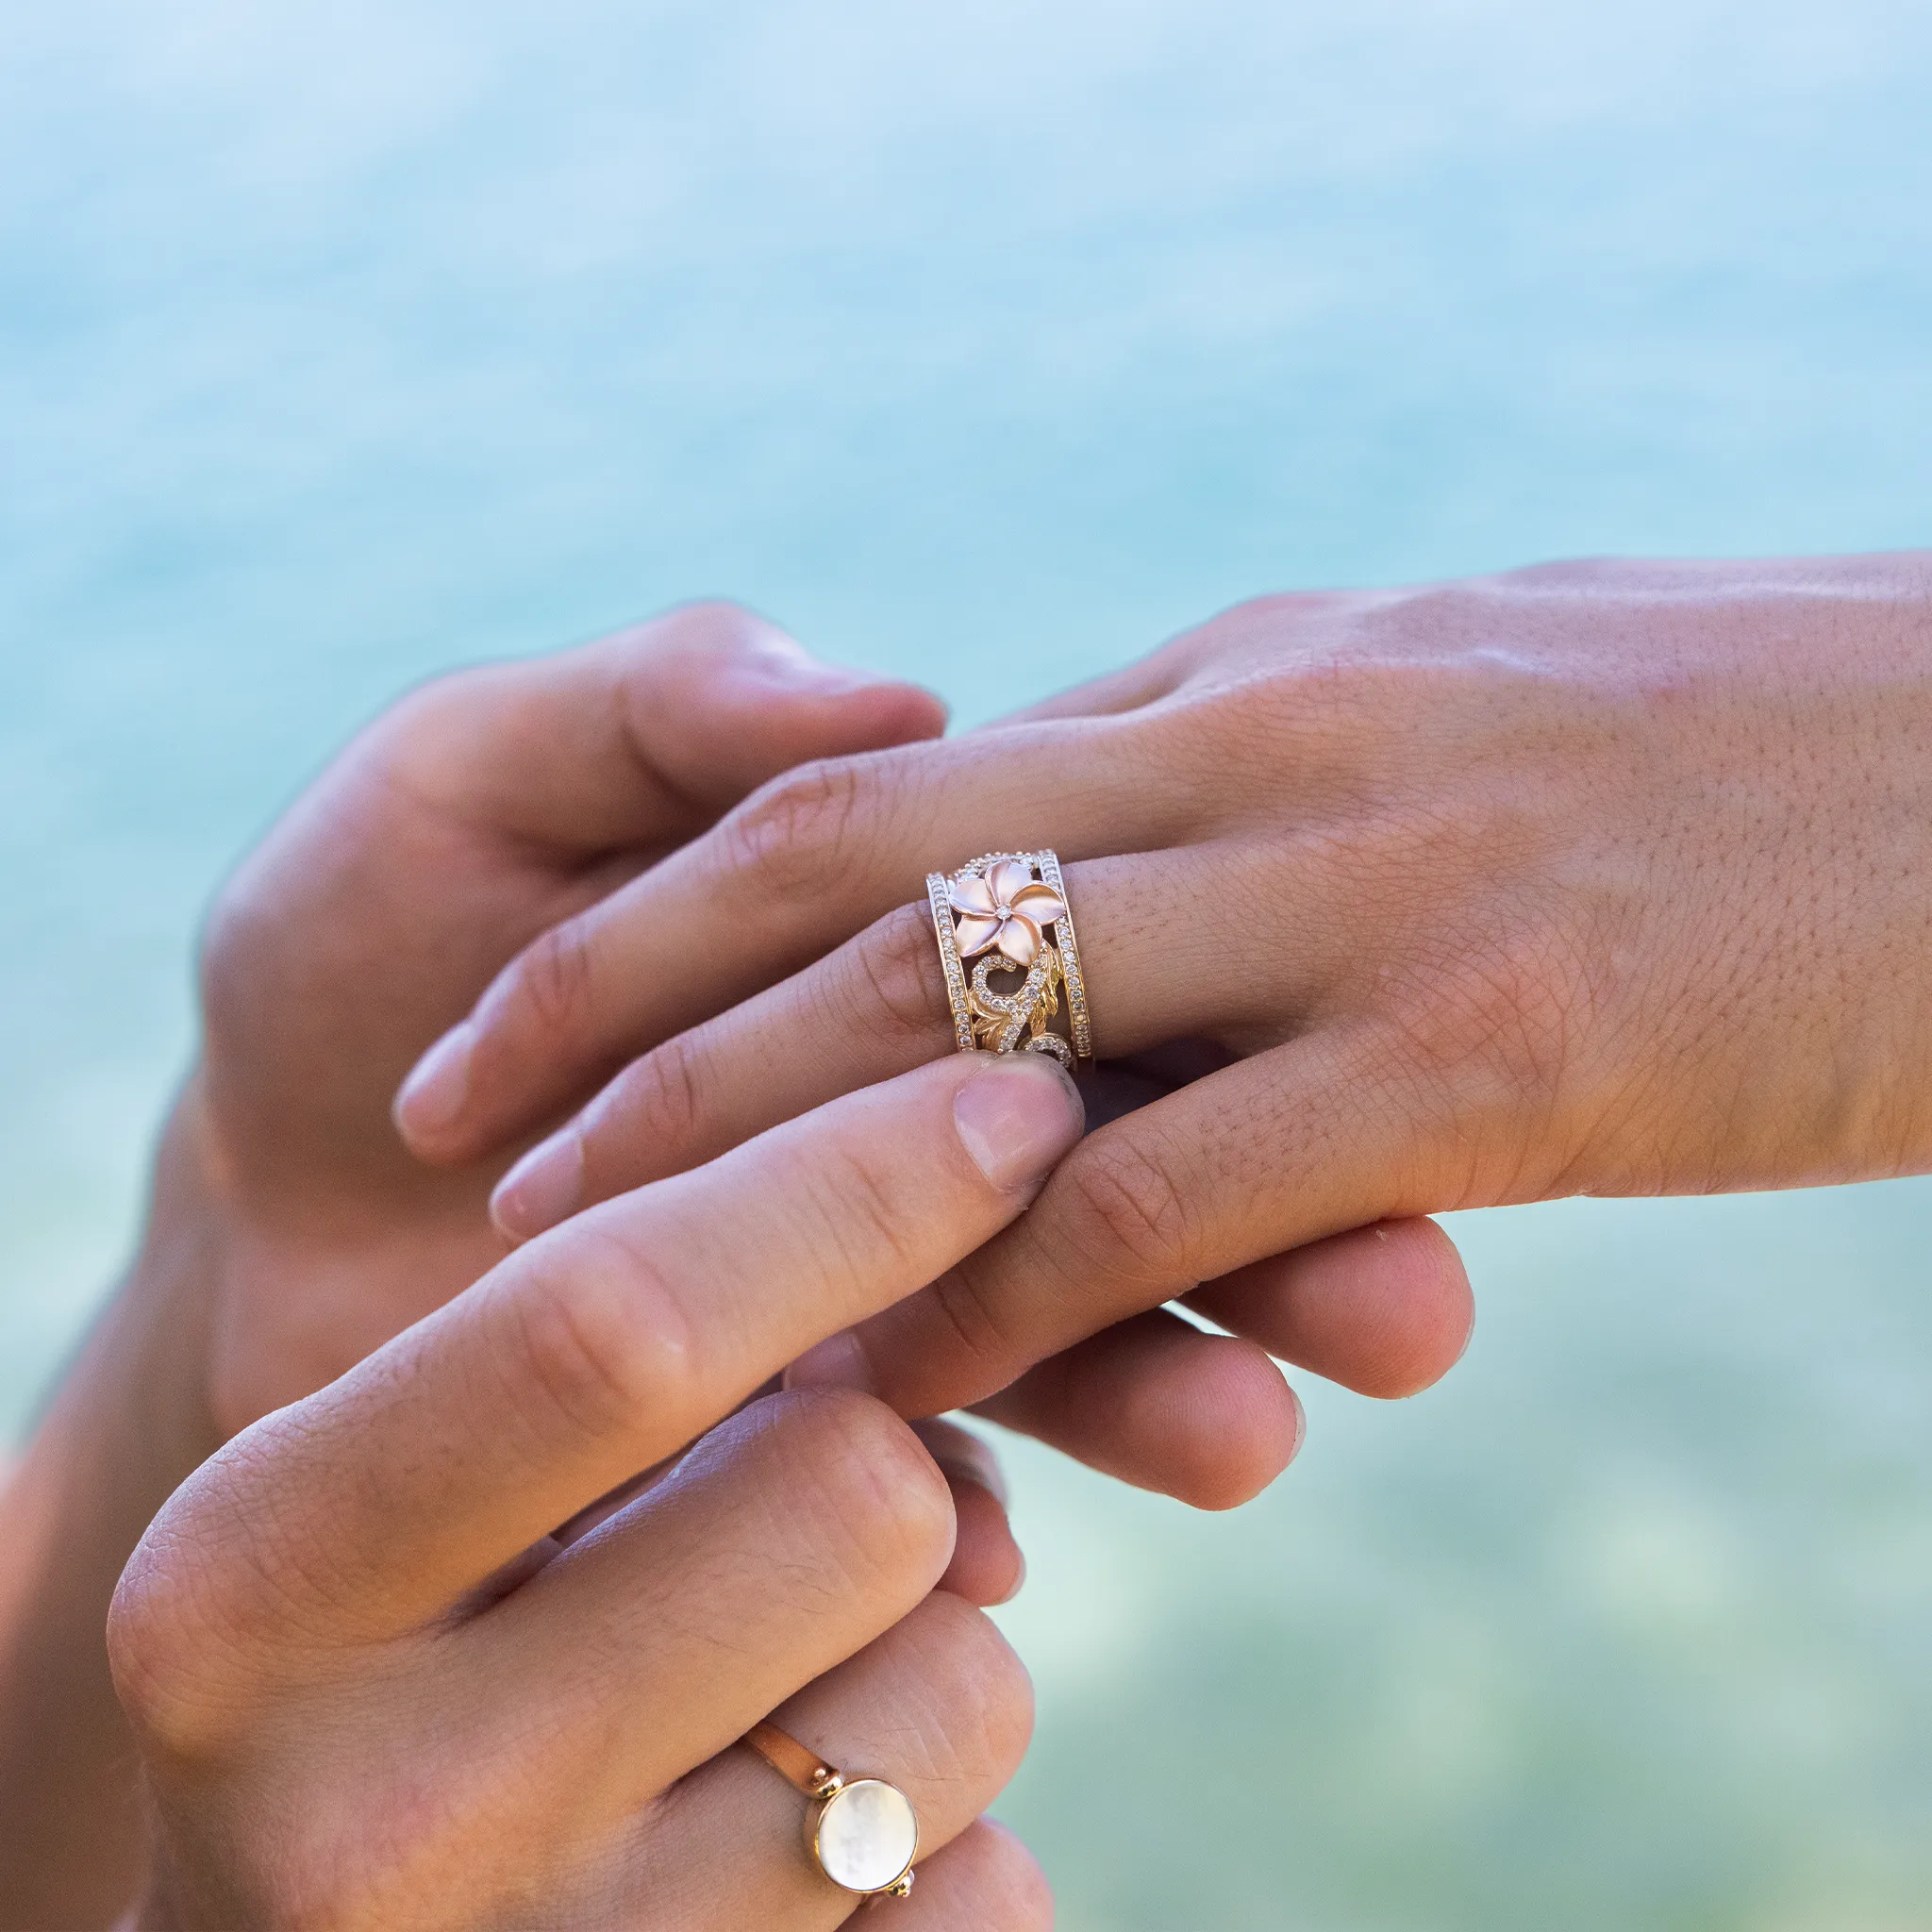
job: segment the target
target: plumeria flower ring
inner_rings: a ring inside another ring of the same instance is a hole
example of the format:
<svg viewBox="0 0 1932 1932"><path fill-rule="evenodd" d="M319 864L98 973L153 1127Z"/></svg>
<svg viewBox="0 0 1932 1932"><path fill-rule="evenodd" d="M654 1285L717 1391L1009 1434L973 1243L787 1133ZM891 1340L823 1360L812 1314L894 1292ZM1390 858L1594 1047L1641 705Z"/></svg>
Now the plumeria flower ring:
<svg viewBox="0 0 1932 1932"><path fill-rule="evenodd" d="M958 875L949 883L950 899L958 918L955 935L960 956L968 958L993 948L1022 972L1031 968L1043 942L1043 927L1066 917L1066 907L1049 887L1033 881L1030 866L1017 859L1007 858L989 867L984 876Z"/></svg>

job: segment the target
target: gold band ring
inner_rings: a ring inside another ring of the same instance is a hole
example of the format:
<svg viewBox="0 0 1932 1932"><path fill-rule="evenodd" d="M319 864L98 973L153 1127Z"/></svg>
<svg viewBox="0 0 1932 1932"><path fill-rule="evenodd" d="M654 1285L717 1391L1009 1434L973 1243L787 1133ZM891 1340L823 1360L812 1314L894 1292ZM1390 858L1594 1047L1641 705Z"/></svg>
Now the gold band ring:
<svg viewBox="0 0 1932 1932"><path fill-rule="evenodd" d="M880 1778L847 1778L774 1724L761 1721L741 1740L802 1792L819 1803L806 1817L806 1843L823 1873L841 1889L864 1896L907 1896L912 1889L919 1837L917 1818L911 1803L897 1787Z"/></svg>
<svg viewBox="0 0 1932 1932"><path fill-rule="evenodd" d="M1091 1020L1071 907L1058 856L1045 848L1032 853L988 853L951 874L930 874L926 884L958 1051L1034 1051L1049 1054L1070 1067L1091 1062L1093 1052ZM994 973L1021 975L1018 987L999 990L990 983ZM1053 1030L1065 991L1067 1035Z"/></svg>

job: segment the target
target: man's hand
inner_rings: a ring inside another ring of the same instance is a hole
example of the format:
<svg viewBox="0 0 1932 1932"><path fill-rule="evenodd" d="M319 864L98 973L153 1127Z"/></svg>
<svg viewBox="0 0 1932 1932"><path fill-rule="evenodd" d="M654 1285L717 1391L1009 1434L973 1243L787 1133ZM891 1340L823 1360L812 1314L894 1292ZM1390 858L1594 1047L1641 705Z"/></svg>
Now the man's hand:
<svg viewBox="0 0 1932 1932"><path fill-rule="evenodd" d="M434 1174L406 1154L390 1121L390 1097L402 1072L526 941L659 861L758 785L801 759L862 751L937 734L944 713L928 693L817 665L779 632L741 609L706 605L548 660L464 673L421 690L363 734L322 776L221 896L205 947L205 1052L166 1135L140 1261L52 1407L0 1505L8 1571L0 1599L0 1926L30 1932L106 1924L122 1907L139 1868L142 1822L125 1727L109 1686L100 1632L115 1577L157 1507L220 1441L258 1417L319 1387L481 1274L503 1253L484 1208L501 1157ZM975 1586L1002 1573L995 1548Z"/></svg>
<svg viewBox="0 0 1932 1932"><path fill-rule="evenodd" d="M766 780L803 761L937 736L944 711L928 692L818 664L775 628L738 608L708 604L558 657L460 673L415 691L354 741L237 873L213 909L203 955L205 1059L186 1103L222 1230L224 1263L212 1324L209 1403L220 1436L322 1385L481 1274L502 1252L483 1210L503 1152L437 1173L408 1155L391 1123L390 1102L403 1072L530 940L648 873ZM534 996L568 1000L563 982Z"/></svg>

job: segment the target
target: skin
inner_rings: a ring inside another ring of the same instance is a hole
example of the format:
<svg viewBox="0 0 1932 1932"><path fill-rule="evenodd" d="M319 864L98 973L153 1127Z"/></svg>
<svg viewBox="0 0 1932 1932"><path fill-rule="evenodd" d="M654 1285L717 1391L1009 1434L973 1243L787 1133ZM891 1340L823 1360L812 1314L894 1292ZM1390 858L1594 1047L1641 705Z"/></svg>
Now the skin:
<svg viewBox="0 0 1932 1932"><path fill-rule="evenodd" d="M400 1074L520 945L702 830L759 783L799 759L938 732L943 714L928 694L820 665L746 612L707 605L542 663L466 673L411 695L352 743L235 875L211 913L202 958L203 1048L162 1140L145 1235L127 1279L51 1404L0 1504L8 1561L0 1574L0 1925L35 1931L106 1924L125 1906L142 1871L142 1827L126 1724L111 1688L100 1635L116 1578L151 1516L178 1483L226 1439L270 1409L313 1391L487 1271L504 1253L484 1211L501 1159L432 1174L407 1155L388 1120ZM977 1495L965 1504L968 1551L992 1546L992 1571L1018 1559ZM983 1568L965 1587L999 1591Z"/></svg>
<svg viewBox="0 0 1932 1932"><path fill-rule="evenodd" d="M151 1881L132 1924L148 1932L310 1926L550 1932L835 1927L858 1906L802 1853L800 1795L734 1741L767 1711L833 1765L891 1776L913 1802L940 1884L915 1893L906 1923L946 1932L1046 1926L1052 1914L1043 1881L1010 1837L971 1828L1024 1752L1032 1708L1024 1672L984 1615L943 1590L957 1527L948 1484L910 1429L875 1399L841 1391L758 1393L803 1348L914 1290L1015 1219L1083 1126L1078 1095L1058 1069L979 1058L939 1062L818 1110L691 1173L616 1199L527 1246L325 1389L251 1425L196 1471L158 1513L125 1568L108 1622L108 1654L142 1765L155 1829ZM641 1470L664 1472L616 1507L599 1504Z"/></svg>
<svg viewBox="0 0 1932 1932"><path fill-rule="evenodd" d="M783 1114L942 1050L951 1030L916 880L989 849L1055 845L1066 866L1101 1054L1150 1074L1145 1104L1091 1133L1024 1222L925 1291L816 1354L791 1379L867 1388L909 1415L968 1404L1129 1472L1164 1370L1197 1345L1158 1306L1177 1296L1274 1353L1363 1386L1402 1389L1442 1366L1400 1345L1459 1336L1454 1318L1401 1331L1371 1367L1335 1359L1397 1305L1460 1293L1420 1214L1583 1192L1638 1194L1818 1185L1932 1169L1932 558L1909 556L1760 563L1574 564L1403 591L1271 598L1229 611L1129 669L980 734L814 765L768 785L677 858L537 940L411 1078L398 1116L425 1158L472 1158L565 1106L582 1109L498 1190L498 1221L521 1237L646 1174L672 1171ZM1192 1041L1183 1081L1150 1059ZM701 986L673 969L691 953L709 962ZM1199 1441L1184 1413L1169 1441Z"/></svg>
<svg viewBox="0 0 1932 1932"><path fill-rule="evenodd" d="M211 916L203 958L204 1056L186 1107L222 1216L223 1273L208 1323L208 1401L217 1440L332 1377L483 1273L505 1250L486 1206L519 1141L513 1130L475 1155L423 1161L391 1122L392 1096L408 1067L517 959L525 995L541 1007L549 996L531 945L691 853L776 773L937 738L944 710L927 692L819 664L771 625L735 607L707 604L561 656L457 675L412 694L354 742L230 882ZM1282 1465L1279 1377L1253 1348L1204 1349L1184 1373L1198 1400L1261 1387L1260 1403L1231 1402L1227 1437L1246 1461ZM1156 1487L1184 1483L1191 1452L1152 1432L1135 1447ZM1396 1343L1442 1352L1426 1307L1396 1321ZM686 987L708 982L710 962L680 955L674 974ZM1386 1325L1351 1343L1371 1354L1391 1346Z"/></svg>
<svg viewBox="0 0 1932 1932"><path fill-rule="evenodd" d="M128 1277L53 1399L0 1507L0 1926L32 1932L110 1924L142 1880L144 1836L135 1758L100 1637L115 1580L149 1521L176 1486L224 1442L270 1411L311 1394L484 1274L506 1252L486 1206L518 1143L427 1168L403 1145L390 1118L393 1091L410 1065L529 942L672 858L776 774L805 762L934 738L944 712L927 693L816 663L769 625L729 606L705 605L550 658L463 673L413 693L350 744L229 882L210 916L202 959L203 1049L162 1139L145 1235ZM978 1603L1008 1595L1020 1574L990 1457L961 1431L924 1429L949 1474L960 1532L945 1588ZM1219 1439L1245 1469L1281 1457L1281 1383L1253 1346L1222 1341L1151 1384L1204 1413L1226 1389L1261 1389L1259 1402L1223 1404ZM1200 1452L1148 1404L1132 1448L1142 1478L1185 1490ZM1354 1278L1329 1298L1345 1325ZM1361 1345L1372 1354L1387 1338L1370 1320Z"/></svg>

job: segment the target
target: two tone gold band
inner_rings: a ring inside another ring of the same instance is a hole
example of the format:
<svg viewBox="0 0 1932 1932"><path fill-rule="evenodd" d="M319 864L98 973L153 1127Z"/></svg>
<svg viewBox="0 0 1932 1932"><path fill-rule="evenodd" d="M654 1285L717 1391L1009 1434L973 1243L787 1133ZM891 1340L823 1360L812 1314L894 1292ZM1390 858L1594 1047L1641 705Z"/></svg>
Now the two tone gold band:
<svg viewBox="0 0 1932 1932"><path fill-rule="evenodd" d="M1036 851L987 853L953 874L931 873L926 885L958 1051L1034 1051L1049 1054L1070 1066L1090 1064L1093 1057L1091 1022L1071 906L1058 858L1050 848ZM993 974L1021 974L1019 986L1001 990L991 984ZM1066 1034L1055 1030L1063 991L1066 1009Z"/></svg>
<svg viewBox="0 0 1932 1932"><path fill-rule="evenodd" d="M845 1776L775 1724L761 1721L741 1740L817 1806L806 1818L805 1836L808 1851L825 1875L843 1890L862 1897L907 1896L912 1889L919 1837L917 1818L909 1800L897 1787L883 1779Z"/></svg>

